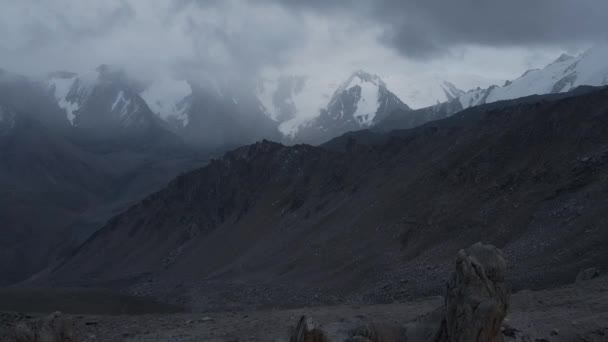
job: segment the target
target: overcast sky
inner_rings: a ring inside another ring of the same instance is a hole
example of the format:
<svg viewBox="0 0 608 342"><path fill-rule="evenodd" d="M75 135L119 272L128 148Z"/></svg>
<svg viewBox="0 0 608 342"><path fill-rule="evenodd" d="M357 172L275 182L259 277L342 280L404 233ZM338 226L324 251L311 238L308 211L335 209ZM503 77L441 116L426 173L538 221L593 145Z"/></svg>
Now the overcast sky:
<svg viewBox="0 0 608 342"><path fill-rule="evenodd" d="M303 74L321 80L319 84L339 82L355 69L362 69L381 75L401 95L413 96L435 80L448 80L465 89L514 78L528 69L545 66L564 52L575 53L607 39L608 0L260 0L0 0L0 68L26 74L39 74L58 69L80 71L91 69L102 63L120 65L146 76L170 73L190 74L194 72L214 74L232 80L251 81L261 76L272 77L279 74Z"/></svg>

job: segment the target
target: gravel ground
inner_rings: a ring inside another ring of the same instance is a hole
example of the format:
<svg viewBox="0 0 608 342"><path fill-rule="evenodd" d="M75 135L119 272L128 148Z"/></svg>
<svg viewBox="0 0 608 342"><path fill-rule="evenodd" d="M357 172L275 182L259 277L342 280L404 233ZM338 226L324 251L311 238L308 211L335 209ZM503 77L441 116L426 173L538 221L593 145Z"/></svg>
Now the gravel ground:
<svg viewBox="0 0 608 342"><path fill-rule="evenodd" d="M443 300L439 297L430 297L421 300L395 304L357 306L349 305L328 306L293 309L196 313L131 315L76 315L68 317L74 320L77 334L82 341L198 341L285 341L290 327L296 324L301 315L310 316L315 324L334 336L343 336L356 326L372 323L387 326L400 326L441 306ZM550 290L538 291L523 290L512 295L510 312L505 322L506 341L608 341L608 275L594 280ZM39 315L28 316L23 314L6 313L1 316L0 340L5 341L7 329L18 321L36 319Z"/></svg>

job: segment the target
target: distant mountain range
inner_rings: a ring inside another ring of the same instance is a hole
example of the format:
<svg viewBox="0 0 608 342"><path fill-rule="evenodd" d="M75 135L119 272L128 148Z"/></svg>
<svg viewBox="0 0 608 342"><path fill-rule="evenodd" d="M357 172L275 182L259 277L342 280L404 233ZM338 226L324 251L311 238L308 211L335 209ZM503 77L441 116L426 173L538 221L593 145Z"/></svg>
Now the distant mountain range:
<svg viewBox="0 0 608 342"><path fill-rule="evenodd" d="M444 289L445 273L453 267L453 256L459 249L481 240L500 246L511 262L509 281L516 289L545 287L571 282L581 268L608 266L606 218L606 174L608 167L608 89L581 88L574 92L476 106L444 119L417 128L377 134L377 143L369 144L358 138L369 130L355 133L341 149L333 142L317 147L306 145L287 146L265 141L233 150L205 167L179 176L167 186L112 219L66 260L33 280L35 285L94 286L105 283L134 294L147 295L200 310L278 305L301 306L315 304L363 302L392 302L406 298L440 294ZM358 99L362 80L354 80L337 95ZM374 120L351 113L361 124Z"/></svg>
<svg viewBox="0 0 608 342"><path fill-rule="evenodd" d="M471 107L534 95L553 94L565 93L581 86L603 86L608 85L608 46L597 46L575 57L566 55L562 55L552 63L542 69L529 70L516 80L506 82L503 86L494 86L484 89L478 88L452 97L447 101L433 106L412 111L402 110L396 110L371 129L378 131L387 131L398 129L412 128L434 120L445 118L463 110Z"/></svg>
<svg viewBox="0 0 608 342"><path fill-rule="evenodd" d="M189 147L150 111L119 75L101 70L99 80L89 83L87 78L77 78L70 74L53 75L61 80L73 79L68 87L56 80L53 84L33 80L6 72L0 73L0 221L4 224L0 237L0 285L22 280L69 252L94 232L110 217L121 211L131 203L160 188L179 173L204 165L214 150ZM62 91L66 95L59 102L55 96Z"/></svg>
<svg viewBox="0 0 608 342"><path fill-rule="evenodd" d="M440 82L437 86L444 101L429 107L414 110L394 93L380 77L363 71L357 71L339 85L321 90L312 88L323 87L302 76L281 76L275 81L265 80L256 89L226 84L210 77L199 79L182 79L167 77L147 82L138 81L119 68L103 65L88 73L53 72L43 83L5 72L0 73L0 77L19 85L16 92L5 92L0 96L32 112L45 113L40 119L58 126L72 127L72 131L84 131L81 135L88 138L113 139L155 140L161 143L174 144L178 141L191 145L211 148L236 146L264 139L293 143L302 142L318 144L347 132L363 129L386 130L413 127L422 123L446 117L469 107L531 95L566 92L581 85L600 86L608 84L608 46L597 46L575 57L563 55L543 69L527 71L519 78L503 85L476 89L466 92L447 82ZM314 103L310 103L312 90L326 92L326 98L317 97ZM48 92L41 91L40 87L46 88Z"/></svg>
<svg viewBox="0 0 608 342"><path fill-rule="evenodd" d="M460 102L463 108L504 100L512 99L535 94L546 94L566 92L582 85L597 86L608 85L608 46L596 46L577 56L562 55L552 63L542 69L529 70L516 80L510 81L501 87L495 86L485 89L475 89L459 97Z"/></svg>
<svg viewBox="0 0 608 342"><path fill-rule="evenodd" d="M286 137L285 142L289 143L298 142L321 143L346 132L367 129L389 131L393 129L412 128L428 122L450 116L464 109L474 106L533 95L564 93L582 85L595 86L608 85L608 46L597 46L577 56L562 55L543 69L529 70L516 80L506 82L503 86L492 86L488 88L478 88L465 92L448 82L440 82L439 87L443 93L445 100L429 107L413 110L389 90L385 83L377 76L360 71L354 73L349 79L336 89L327 106L320 107L318 116L282 130ZM299 80L298 87L294 86L292 79L282 80L283 88L277 88L277 93L284 102L290 104L291 111L297 111L295 103L298 93L303 91L305 80ZM293 118L287 115L286 119Z"/></svg>
<svg viewBox="0 0 608 342"><path fill-rule="evenodd" d="M8 227L0 237L0 273L6 283L21 280L70 252L114 216L150 193L159 189L180 173L205 165L209 159L229 149L265 139L291 144L303 142L319 144L332 140L324 146L338 145L343 151L357 146L364 140L385 142L392 135L384 133L398 129L413 128L435 120L443 119L468 109L500 110L518 104L528 104L542 100L520 97L535 94L554 94L542 98L554 100L580 85L600 86L608 84L608 48L599 46L575 57L564 55L543 69L529 71L517 79L503 85L464 92L446 82L440 84L445 101L429 107L414 110L395 95L380 77L359 70L333 89L324 103L303 107L299 96L311 90L307 79L299 77L283 77L281 86L263 90L244 87L235 88L212 79L198 80L161 79L150 82L138 81L119 68L103 65L87 73L55 72L42 79L34 79L0 69L0 220ZM282 129L302 108L321 108L318 116L292 126L288 132ZM242 209L255 204L247 200L241 204L235 188L230 188L224 211ZM296 195L289 199L296 208L301 199ZM298 149L282 157L297 158ZM361 131L351 142L352 131ZM268 104L268 95L272 98L272 108Z"/></svg>
<svg viewBox="0 0 608 342"><path fill-rule="evenodd" d="M202 82L170 80L161 80L145 85L130 78L124 71L101 65L96 71L81 75L66 73L52 73L47 81L48 89L53 93L58 105L65 110L67 120L77 130L93 130L97 135L104 131L112 136L145 134L147 131L154 130L154 135L148 134L150 140L157 140L160 132L175 135L190 145L208 148L215 148L250 143L263 138L280 139L276 124L262 112L263 108L254 95L222 87L218 83L210 81Z"/></svg>

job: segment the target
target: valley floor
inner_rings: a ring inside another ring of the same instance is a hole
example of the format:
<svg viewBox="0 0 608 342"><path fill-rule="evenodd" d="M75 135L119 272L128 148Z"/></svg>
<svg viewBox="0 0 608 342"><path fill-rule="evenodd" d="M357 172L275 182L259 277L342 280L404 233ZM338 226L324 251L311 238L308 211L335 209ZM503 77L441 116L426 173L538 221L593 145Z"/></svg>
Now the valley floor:
<svg viewBox="0 0 608 342"><path fill-rule="evenodd" d="M442 305L442 298L434 297L405 303L382 305L317 307L293 309L227 312L100 316L96 315L75 315L69 317L75 321L77 334L81 341L229 341L286 341L290 327L294 326L302 315L307 315L318 326L333 336L345 336L355 327L375 322L379 325L399 326L431 312ZM549 290L537 291L524 290L512 295L510 313L505 321L504 333L507 341L608 341L608 275L594 280ZM10 313L0 314L0 339L4 341L6 330L20 320L31 320L37 317Z"/></svg>

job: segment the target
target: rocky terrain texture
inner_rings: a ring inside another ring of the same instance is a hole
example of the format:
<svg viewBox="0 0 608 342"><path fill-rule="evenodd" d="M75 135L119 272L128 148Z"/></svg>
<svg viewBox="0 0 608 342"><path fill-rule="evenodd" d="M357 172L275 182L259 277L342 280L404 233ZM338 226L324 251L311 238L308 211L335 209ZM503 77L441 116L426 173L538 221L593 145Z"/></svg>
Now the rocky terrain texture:
<svg viewBox="0 0 608 342"><path fill-rule="evenodd" d="M206 167L178 177L166 187L110 221L60 265L37 278L36 285L104 286L201 310L219 310L277 306L301 306L344 303L387 303L443 293L443 275L449 272L453 254L479 240L501 247L510 264L508 278L515 290L526 288L538 289L570 282L583 267L606 268L606 209L608 141L608 90L604 89L556 101L543 101L484 111L474 108L415 129L393 132L380 145L359 144L355 138L342 150L302 145L288 147L267 141L234 150Z"/></svg>
<svg viewBox="0 0 608 342"><path fill-rule="evenodd" d="M386 341L425 341L442 342L446 341L490 342L503 340L501 329L509 304L509 290L505 281L506 263L500 251L494 246L478 243L465 250L459 251L455 264L455 270L447 285L444 305L433 312L408 323L391 326L385 322L383 326L372 324L357 327L340 336L331 336L332 332L313 327L311 321L303 315L296 328L291 331L290 342L319 341L317 342L332 341L363 342Z"/></svg>
<svg viewBox="0 0 608 342"><path fill-rule="evenodd" d="M88 313L74 314L29 315L12 312L0 313L0 340L5 341L46 341L50 342L83 341L304 341L519 341L605 341L608 337L608 278L598 276L555 289L539 291L521 290L509 298L504 273L507 268L500 252L492 246L477 244L464 251L460 251L454 264L455 270L451 277L445 277L448 285L445 298L423 298L405 303L363 306L347 305L290 309L275 309L196 313L173 313L158 311L158 306L149 307L146 315L127 315L104 310L105 315L95 314L95 308L81 304L94 297L80 296L77 301L80 309L89 308ZM118 299L106 294L104 298L110 303ZM57 306L73 311L65 305L65 300ZM146 304L140 298L138 308ZM45 302L38 296L36 302Z"/></svg>

